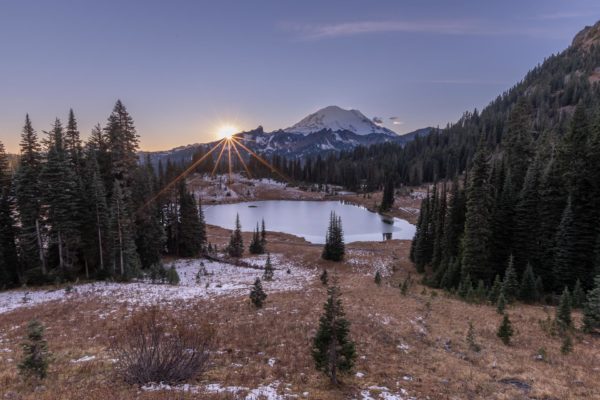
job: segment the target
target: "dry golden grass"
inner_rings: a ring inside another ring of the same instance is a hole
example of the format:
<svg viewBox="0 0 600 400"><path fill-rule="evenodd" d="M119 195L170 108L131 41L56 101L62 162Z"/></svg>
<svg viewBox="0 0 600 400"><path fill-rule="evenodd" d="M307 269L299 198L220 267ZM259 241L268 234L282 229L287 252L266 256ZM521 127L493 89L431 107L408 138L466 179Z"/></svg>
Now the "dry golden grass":
<svg viewBox="0 0 600 400"><path fill-rule="evenodd" d="M343 300L359 356L354 372L363 372L364 377L344 376L341 388L332 388L325 377L314 369L310 352L311 344L326 295L325 289L317 279L302 291L270 294L263 310L254 309L247 298L223 297L213 301L201 300L172 306L174 312L192 321L213 321L216 332L216 343L208 371L195 384L219 383L224 386L242 386L252 388L278 380L280 393L308 394L309 399L342 399L358 397L360 391L372 385L388 387L394 393L402 388L415 398L449 399L600 399L600 339L581 334L575 336L573 353L563 356L560 351L561 340L546 333L540 322L554 316L554 308L518 305L507 308L516 332L511 346L504 346L495 335L500 319L494 307L468 304L415 283L404 297L398 287L410 271L418 279L407 259L410 242L356 243L347 247L373 258L384 256L394 259L394 274L385 278L381 287L374 285L372 274L347 263L336 264L319 260L320 248L288 235L271 234L270 249L304 264L337 271L342 288ZM74 299L14 311L0 316L0 399L189 399L235 399L233 394L188 394L172 392L145 392L124 383L114 373L107 349L110 333L135 311L124 305L115 305L115 312L99 318L103 305L95 299ZM54 359L42 388L23 382L17 374L16 364L20 354L19 346L27 321L38 317L47 327L47 336ZM469 319L475 324L477 342L483 348L478 354L470 351L465 339ZM532 386L529 392L499 381L506 378L517 379ZM211 235L221 246L226 240L229 232L211 227ZM546 361L536 361L533 356L543 347L548 356ZM90 355L97 357L92 361L77 363L71 361ZM269 366L268 359L276 359L274 366Z"/></svg>

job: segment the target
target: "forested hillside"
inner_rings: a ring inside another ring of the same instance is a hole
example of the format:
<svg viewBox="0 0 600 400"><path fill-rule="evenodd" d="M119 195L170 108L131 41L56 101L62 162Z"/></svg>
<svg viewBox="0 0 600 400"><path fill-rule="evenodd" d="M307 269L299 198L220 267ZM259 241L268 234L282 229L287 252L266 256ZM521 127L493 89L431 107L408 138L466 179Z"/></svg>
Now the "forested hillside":
<svg viewBox="0 0 600 400"><path fill-rule="evenodd" d="M0 143L0 289L23 284L38 284L75 279L80 276L88 278L109 278L127 280L135 276L143 269L160 269L160 258L164 253L185 256L198 255L207 243L202 212L195 198L187 191L184 180L159 193L167 178L164 173L160 179L149 166L140 166L137 159L138 139L133 120L122 103L118 100L104 127L96 126L87 144L82 143L74 112L70 111L66 128L58 118L41 140L27 115L21 136L21 157L15 172L11 171L5 149ZM175 171L168 171L169 179L174 178Z"/></svg>

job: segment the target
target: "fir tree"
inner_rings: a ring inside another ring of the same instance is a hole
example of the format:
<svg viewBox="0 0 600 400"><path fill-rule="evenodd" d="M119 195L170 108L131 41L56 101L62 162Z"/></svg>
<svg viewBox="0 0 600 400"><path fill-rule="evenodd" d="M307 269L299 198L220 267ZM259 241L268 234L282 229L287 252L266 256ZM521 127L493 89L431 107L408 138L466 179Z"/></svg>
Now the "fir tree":
<svg viewBox="0 0 600 400"><path fill-rule="evenodd" d="M19 240L21 248L22 260L25 269L40 268L42 274L46 274L46 267L44 250L41 235L40 220L41 216L40 203L40 175L42 167L41 160L41 146L36 132L33 128L28 115L26 115L25 124L22 131L20 147L21 151L21 156L15 179L15 192L21 226Z"/></svg>
<svg viewBox="0 0 600 400"><path fill-rule="evenodd" d="M571 307L571 297L568 288L565 288L560 298L559 305L556 310L556 320L561 327L567 328L572 326Z"/></svg>
<svg viewBox="0 0 600 400"><path fill-rule="evenodd" d="M28 323L26 340L22 343L23 357L18 366L20 374L28 378L33 377L40 379L44 379L47 375L48 366L50 361L50 354L48 350L47 342L44 337L44 326L36 320L33 320Z"/></svg>
<svg viewBox="0 0 600 400"><path fill-rule="evenodd" d="M573 308L579 309L583 307L586 301L586 297L585 292L582 287L580 280L578 279L575 284L575 286L573 290L572 300L572 304Z"/></svg>
<svg viewBox="0 0 600 400"><path fill-rule="evenodd" d="M522 277L520 288L520 299L526 302L532 302L538 300L538 294L536 288L536 280L531 264L528 264L526 269Z"/></svg>
<svg viewBox="0 0 600 400"><path fill-rule="evenodd" d="M267 295L263 290L261 281L258 277L256 279L250 293L250 297L251 301L256 308L262 308L263 304L267 297Z"/></svg>
<svg viewBox="0 0 600 400"><path fill-rule="evenodd" d="M576 274L573 274L577 267L573 264L578 258L575 243L577 239L576 226L573 213L571 197L569 197L556 236L556 245L554 267L553 272L555 284L560 284L568 286L573 285L576 279Z"/></svg>
<svg viewBox="0 0 600 400"><path fill-rule="evenodd" d="M235 226L234 230L232 232L229 243L227 249L229 256L234 257L242 257L244 249L243 240L241 232L241 226L239 218L239 215L236 215L236 219Z"/></svg>
<svg viewBox="0 0 600 400"><path fill-rule="evenodd" d="M514 301L517 297L519 293L519 284L517 278L517 274L514 266L512 254L509 259L508 267L505 272L502 287L502 292L506 300L510 302Z"/></svg>
<svg viewBox="0 0 600 400"><path fill-rule="evenodd" d="M600 329L600 275L597 275L594 281L594 288L588 292L587 297L587 301L584 308L583 315L583 330L589 333L595 332Z"/></svg>
<svg viewBox="0 0 600 400"><path fill-rule="evenodd" d="M80 137L80 133L78 129L77 122L74 113L71 108L69 111L68 121L65 134L64 143L64 148L68 155L69 160L74 167L75 167L76 171L80 172L80 168L82 164L83 152L82 142Z"/></svg>
<svg viewBox="0 0 600 400"><path fill-rule="evenodd" d="M340 291L335 280L332 285L328 289L328 298L324 308L324 314L320 317L319 327L313 342L313 356L317 370L323 371L330 379L333 385L338 385L338 380L337 376L338 371L343 372L350 371L353 367L356 356L354 343L349 338L350 323L345 318L340 297Z"/></svg>
<svg viewBox="0 0 600 400"><path fill-rule="evenodd" d="M270 254L268 252L264 269L263 280L267 281L271 281L273 278L274 273L274 269L271 260Z"/></svg>
<svg viewBox="0 0 600 400"><path fill-rule="evenodd" d="M467 207L463 248L462 272L463 276L469 274L471 278L477 280L482 279L487 283L490 279L489 254L491 234L490 225L491 220L490 215L490 189L488 181L488 175L487 154L483 148L480 148L474 158L469 183L467 190Z"/></svg>
<svg viewBox="0 0 600 400"><path fill-rule="evenodd" d="M386 183L384 187L381 203L379 209L380 212L385 212L389 211L392 207L394 202L394 184L393 179L389 178Z"/></svg>
<svg viewBox="0 0 600 400"><path fill-rule="evenodd" d="M168 284L173 285L178 285L180 281L180 278L178 273L174 266L171 266L170 268L166 270L166 274L165 279Z"/></svg>
<svg viewBox="0 0 600 400"><path fill-rule="evenodd" d="M466 341L469 347L469 349L475 352L479 352L481 350L481 346L476 342L474 325L473 325L472 321L469 321L468 328L466 336Z"/></svg>
<svg viewBox="0 0 600 400"><path fill-rule="evenodd" d="M8 190L0 191L0 289L17 285L19 282L19 263L16 242L15 222L13 218Z"/></svg>
<svg viewBox="0 0 600 400"><path fill-rule="evenodd" d="M113 252L112 263L113 274L118 274L121 279L128 280L137 275L140 269L140 263L134 239L134 225L126 203L126 196L124 195L118 180L115 180L112 193L111 216L111 229L113 236L113 244L112 248Z"/></svg>
<svg viewBox="0 0 600 400"><path fill-rule="evenodd" d="M499 275L496 275L492 286L488 294L488 299L491 304L496 304L500 295L502 291L502 283Z"/></svg>
<svg viewBox="0 0 600 400"><path fill-rule="evenodd" d="M497 313L501 314L505 314L504 313L506 306L506 300L504 295L501 291L500 294L496 303L496 307Z"/></svg>
<svg viewBox="0 0 600 400"><path fill-rule="evenodd" d="M377 270L375 276L374 281L376 285L380 286L382 282L382 278L380 272L378 271Z"/></svg>
<svg viewBox="0 0 600 400"><path fill-rule="evenodd" d="M322 258L326 260L337 261L343 260L345 252L345 246L344 242L341 218L336 215L335 212L331 212L330 219L325 244L322 254Z"/></svg>
<svg viewBox="0 0 600 400"><path fill-rule="evenodd" d="M328 273L326 269L325 268L320 276L320 280L323 285L327 286L328 284Z"/></svg>
<svg viewBox="0 0 600 400"><path fill-rule="evenodd" d="M118 99L104 129L108 148L110 152L111 170L112 178L118 180L123 188L131 186L131 173L138 167L138 158L137 153L139 145L139 139L132 119L125 106Z"/></svg>
<svg viewBox="0 0 600 400"><path fill-rule="evenodd" d="M564 356L565 355L569 353L572 352L573 348L573 343L570 334L566 333L563 336L563 338L561 346L561 352Z"/></svg>
<svg viewBox="0 0 600 400"><path fill-rule="evenodd" d="M267 239L267 234L266 230L265 223L264 219L262 219L261 226L261 232L260 239L263 252L266 251Z"/></svg>
<svg viewBox="0 0 600 400"><path fill-rule="evenodd" d="M513 335L513 331L511 322L507 314L504 314L502 322L497 332L497 335L502 341L505 345L509 345L511 340L511 338Z"/></svg>
<svg viewBox="0 0 600 400"><path fill-rule="evenodd" d="M249 250L251 254L262 254L264 253L263 242L261 239L261 232L260 234L258 223L256 229L253 234L253 236L251 242L249 246Z"/></svg>
<svg viewBox="0 0 600 400"><path fill-rule="evenodd" d="M193 194L188 192L184 180L182 180L179 186L179 212L178 235L178 254L183 257L196 257L204 251L206 244L206 231L203 216L201 213L201 207L199 207Z"/></svg>

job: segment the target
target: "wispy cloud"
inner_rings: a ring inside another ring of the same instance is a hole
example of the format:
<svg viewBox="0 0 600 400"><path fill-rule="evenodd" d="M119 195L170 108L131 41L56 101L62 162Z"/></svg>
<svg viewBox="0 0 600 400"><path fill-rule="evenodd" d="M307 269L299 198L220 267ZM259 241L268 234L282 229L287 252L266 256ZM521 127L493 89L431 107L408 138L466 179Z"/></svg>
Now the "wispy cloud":
<svg viewBox="0 0 600 400"><path fill-rule="evenodd" d="M456 20L410 20L362 21L344 22L325 24L309 24L287 23L281 24L282 28L296 33L301 39L314 40L370 34L395 32L404 33L425 33L443 35L523 35L534 36L556 34L555 30L528 26L523 28L506 25L496 26L489 22L477 20Z"/></svg>
<svg viewBox="0 0 600 400"><path fill-rule="evenodd" d="M394 116L389 118L392 122L393 125L403 125L404 123L404 121L401 121L399 117Z"/></svg>

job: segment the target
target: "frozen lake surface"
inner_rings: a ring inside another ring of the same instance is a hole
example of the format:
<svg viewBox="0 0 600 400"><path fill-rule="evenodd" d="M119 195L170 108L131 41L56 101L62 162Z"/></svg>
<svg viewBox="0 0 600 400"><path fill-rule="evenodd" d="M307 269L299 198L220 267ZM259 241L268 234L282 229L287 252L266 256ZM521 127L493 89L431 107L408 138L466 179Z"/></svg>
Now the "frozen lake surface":
<svg viewBox="0 0 600 400"><path fill-rule="evenodd" d="M252 231L263 218L268 231L275 231L291 234L302 237L311 243L320 244L324 243L331 211L335 211L341 218L346 243L361 241L380 241L390 239L412 239L415 232L415 226L402 219L385 217L361 207L344 203L339 201L304 201L271 200L215 205L203 207L207 223L229 229L234 228L236 214L239 214L243 232Z"/></svg>

